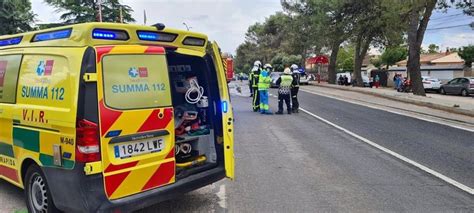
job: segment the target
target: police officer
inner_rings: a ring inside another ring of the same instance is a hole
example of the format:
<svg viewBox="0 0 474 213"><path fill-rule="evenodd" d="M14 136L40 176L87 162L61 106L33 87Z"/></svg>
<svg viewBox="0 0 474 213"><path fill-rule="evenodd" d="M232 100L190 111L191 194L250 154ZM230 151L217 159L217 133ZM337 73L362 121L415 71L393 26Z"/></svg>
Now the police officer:
<svg viewBox="0 0 474 213"><path fill-rule="evenodd" d="M270 73L272 70L272 66L269 64L265 64L263 69L260 73L258 85L258 91L260 95L260 110L261 114L272 114L269 109L269 95L268 90L270 86L271 78L269 77Z"/></svg>
<svg viewBox="0 0 474 213"><path fill-rule="evenodd" d="M283 102L285 102L287 107L287 111L290 115L292 112L290 101L292 84L293 82L292 72L291 72L290 68L285 68L283 75L280 76L276 83L279 85L278 94L278 112L275 114L283 114Z"/></svg>
<svg viewBox="0 0 474 213"><path fill-rule="evenodd" d="M253 110L254 112L258 112L260 108L260 96L258 90L259 77L260 75L262 64L260 61L255 61L254 64L254 66L250 74L249 81L250 81L251 91L252 95L253 93L253 98L252 102Z"/></svg>
<svg viewBox="0 0 474 213"><path fill-rule="evenodd" d="M299 67L295 64L292 64L290 68L292 72L292 75L293 79L291 91L292 107L292 112L294 113L298 113L299 111L299 106L298 97L297 99L300 83L300 74L298 68Z"/></svg>

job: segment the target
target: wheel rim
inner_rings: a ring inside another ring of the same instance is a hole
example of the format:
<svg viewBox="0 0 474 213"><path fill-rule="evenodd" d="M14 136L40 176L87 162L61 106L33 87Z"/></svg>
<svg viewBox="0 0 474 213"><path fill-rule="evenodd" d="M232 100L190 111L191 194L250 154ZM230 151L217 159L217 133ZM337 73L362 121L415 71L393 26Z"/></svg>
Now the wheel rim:
<svg viewBox="0 0 474 213"><path fill-rule="evenodd" d="M30 206L33 208L34 212L47 212L48 206L47 188L43 178L38 174L34 174L31 179L31 182L29 192L29 196Z"/></svg>
<svg viewBox="0 0 474 213"><path fill-rule="evenodd" d="M445 90L443 89L441 89L441 93L444 94L445 94Z"/></svg>
<svg viewBox="0 0 474 213"><path fill-rule="evenodd" d="M467 96L467 94L466 90L462 90L462 96Z"/></svg>

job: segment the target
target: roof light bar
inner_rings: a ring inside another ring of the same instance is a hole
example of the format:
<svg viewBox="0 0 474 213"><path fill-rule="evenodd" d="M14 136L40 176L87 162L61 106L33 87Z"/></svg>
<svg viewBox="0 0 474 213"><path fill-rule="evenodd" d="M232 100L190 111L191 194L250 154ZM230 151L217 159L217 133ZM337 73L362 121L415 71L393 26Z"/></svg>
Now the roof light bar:
<svg viewBox="0 0 474 213"><path fill-rule="evenodd" d="M152 41L173 42L177 37L178 35L176 34L160 32L146 31L137 31L137 36L138 36L140 40L151 41Z"/></svg>
<svg viewBox="0 0 474 213"><path fill-rule="evenodd" d="M71 36L72 30L70 27L69 29L65 29L61 30L47 32L43 33L39 33L35 34L32 40L32 42L37 42L53 40L69 38Z"/></svg>
<svg viewBox="0 0 474 213"><path fill-rule="evenodd" d="M124 41L129 39L129 36L127 32L123 30L118 30L100 29L94 29L92 33L92 38L96 39L111 40L120 40Z"/></svg>
<svg viewBox="0 0 474 213"><path fill-rule="evenodd" d="M23 37L21 36L19 37L17 37L5 39L0 40L0 47L3 46L17 45L18 44L21 42Z"/></svg>

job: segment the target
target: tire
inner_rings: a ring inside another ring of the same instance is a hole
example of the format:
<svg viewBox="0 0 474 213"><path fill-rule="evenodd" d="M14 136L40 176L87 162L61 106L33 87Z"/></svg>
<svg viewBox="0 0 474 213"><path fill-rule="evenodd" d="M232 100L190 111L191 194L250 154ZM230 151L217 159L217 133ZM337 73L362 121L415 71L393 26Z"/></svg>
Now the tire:
<svg viewBox="0 0 474 213"><path fill-rule="evenodd" d="M441 94L446 95L446 90L445 92L444 88L440 88L440 90L439 90Z"/></svg>
<svg viewBox="0 0 474 213"><path fill-rule="evenodd" d="M467 90L466 89L462 89L461 91L461 95L465 97L469 96L469 94Z"/></svg>
<svg viewBox="0 0 474 213"><path fill-rule="evenodd" d="M28 209L28 212L33 213L44 213L42 212L53 213L60 212L56 207L53 201L49 188L48 184L44 175L40 168L36 165L31 165L27 170L25 177L24 187L25 189L26 204Z"/></svg>

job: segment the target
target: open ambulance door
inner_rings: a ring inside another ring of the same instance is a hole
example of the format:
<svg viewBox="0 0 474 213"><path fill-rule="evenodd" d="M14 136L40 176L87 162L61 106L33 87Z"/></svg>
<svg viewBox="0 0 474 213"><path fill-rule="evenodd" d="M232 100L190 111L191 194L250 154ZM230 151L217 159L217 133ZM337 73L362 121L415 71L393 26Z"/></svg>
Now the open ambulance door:
<svg viewBox="0 0 474 213"><path fill-rule="evenodd" d="M97 73L99 105L100 135L100 145L105 191L108 198L112 200L121 198L173 183L175 182L175 165L174 120L170 86L166 60L165 49L161 47L132 45L96 47L97 57Z"/></svg>
<svg viewBox="0 0 474 213"><path fill-rule="evenodd" d="M234 143L233 112L232 107L230 102L230 98L227 83L226 74L224 70L223 63L220 52L218 44L214 41L211 45L212 47L214 63L216 67L217 77L218 81L219 91L222 107L223 136L224 152L224 156L226 175L229 179L234 179Z"/></svg>

